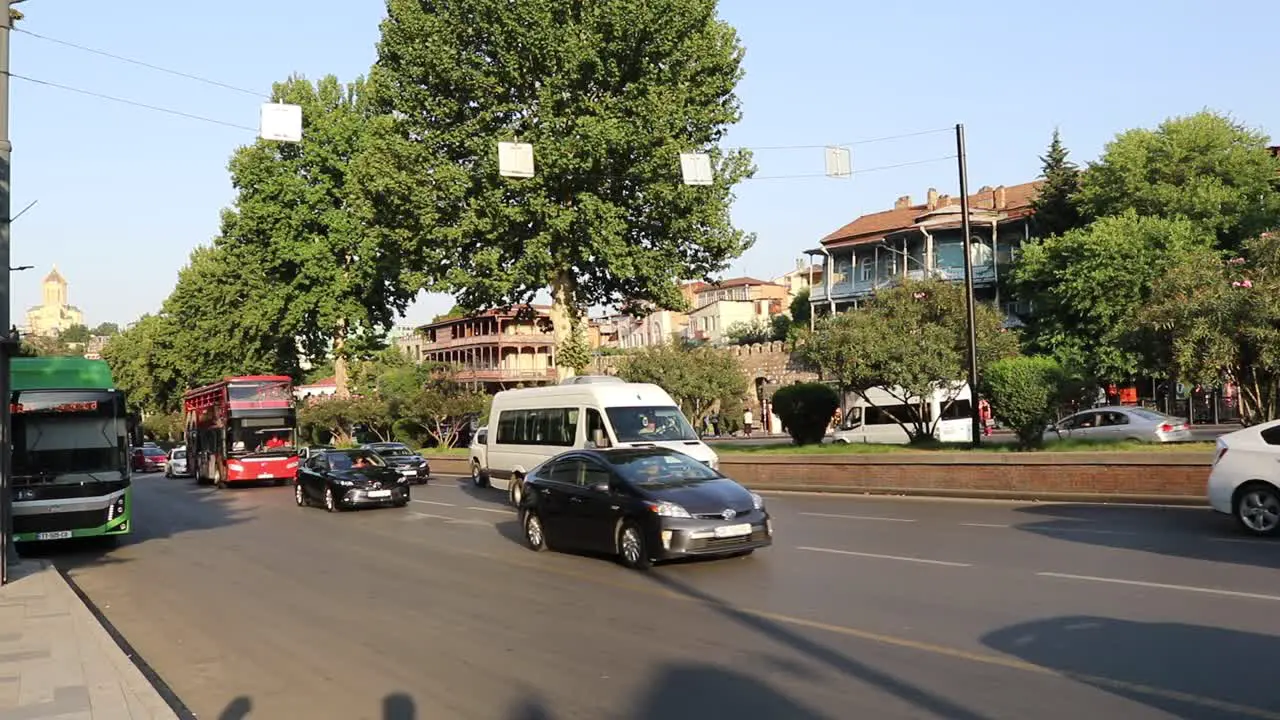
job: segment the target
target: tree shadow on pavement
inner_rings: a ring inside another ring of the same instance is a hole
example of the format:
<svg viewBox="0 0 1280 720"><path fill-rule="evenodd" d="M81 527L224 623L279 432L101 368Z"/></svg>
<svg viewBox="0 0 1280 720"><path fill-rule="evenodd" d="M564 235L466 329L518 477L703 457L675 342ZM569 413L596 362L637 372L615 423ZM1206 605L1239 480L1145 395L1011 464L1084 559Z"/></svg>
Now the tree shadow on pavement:
<svg viewBox="0 0 1280 720"><path fill-rule="evenodd" d="M281 488L218 490L196 486L193 482L179 479L167 480L160 477L134 477L132 499L132 532L127 535L103 538L77 538L66 540L17 544L17 549L21 557L48 559L64 571L94 565L128 563L127 548L151 541L168 539L181 534L215 529L241 523L252 518L251 510L235 506L235 497L242 492L282 492Z"/></svg>
<svg viewBox="0 0 1280 720"><path fill-rule="evenodd" d="M1160 710L1177 718L1280 717L1280 694L1277 690L1274 657L1280 637L1189 624L1136 622L1102 617L1079 616L1054 618L1010 626L985 635L981 640L990 648L1070 678Z"/></svg>
<svg viewBox="0 0 1280 720"><path fill-rule="evenodd" d="M417 708L416 703L410 695L403 693L394 693L384 697L382 701L382 712L380 720L418 720ZM252 699L246 696L239 696L218 714L217 720L249 720L253 707Z"/></svg>
<svg viewBox="0 0 1280 720"><path fill-rule="evenodd" d="M734 718L744 720L828 720L827 716L816 712L771 687L759 678L726 669L698 663L678 663L668 665L659 670L655 678L629 704L626 698L618 698L619 711L612 716L625 720L707 720L711 718ZM505 716L505 720L559 720L540 698L529 697L522 700Z"/></svg>
<svg viewBox="0 0 1280 720"><path fill-rule="evenodd" d="M660 573L650 573L648 577L663 588L691 599L733 621L838 672L896 697L932 715L953 720L983 720L985 716L952 701L841 653L794 631L779 623L735 607L722 600Z"/></svg>
<svg viewBox="0 0 1280 720"><path fill-rule="evenodd" d="M1280 569L1280 542L1249 538L1236 529L1231 518L1206 509L1075 504L1047 504L1017 508L1018 512L1046 519L1016 525L1017 529L1051 539L1214 562Z"/></svg>

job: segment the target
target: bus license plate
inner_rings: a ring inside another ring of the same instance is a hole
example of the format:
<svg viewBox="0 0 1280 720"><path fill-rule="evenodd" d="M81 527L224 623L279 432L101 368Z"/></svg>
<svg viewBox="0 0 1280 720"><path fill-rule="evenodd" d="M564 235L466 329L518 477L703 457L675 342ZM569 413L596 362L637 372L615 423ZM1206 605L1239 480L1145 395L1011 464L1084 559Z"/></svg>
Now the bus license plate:
<svg viewBox="0 0 1280 720"><path fill-rule="evenodd" d="M367 493L370 498L385 498L391 496L391 490L372 490Z"/></svg>
<svg viewBox="0 0 1280 720"><path fill-rule="evenodd" d="M727 538L751 535L751 524L739 524L737 525L716 527L714 533L717 538Z"/></svg>
<svg viewBox="0 0 1280 720"><path fill-rule="evenodd" d="M72 537L72 531L54 531L52 532L44 532L36 534L36 540L47 540L68 539Z"/></svg>

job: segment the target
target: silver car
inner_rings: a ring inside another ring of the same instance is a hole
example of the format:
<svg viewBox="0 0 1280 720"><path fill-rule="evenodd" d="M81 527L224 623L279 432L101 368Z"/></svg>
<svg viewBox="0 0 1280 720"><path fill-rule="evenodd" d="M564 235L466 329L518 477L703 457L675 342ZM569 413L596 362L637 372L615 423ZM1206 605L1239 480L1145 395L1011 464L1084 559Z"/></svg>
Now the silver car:
<svg viewBox="0 0 1280 720"><path fill-rule="evenodd" d="M165 469L165 477L170 478L175 478L186 477L190 475L187 454L187 450L185 446L178 446L171 451L168 457Z"/></svg>
<svg viewBox="0 0 1280 720"><path fill-rule="evenodd" d="M1045 431L1044 440L1050 442L1060 439L1074 439L1104 441L1133 440L1154 443L1187 442L1193 439L1191 428L1186 420L1139 407L1119 406L1105 406L1078 412L1063 419Z"/></svg>

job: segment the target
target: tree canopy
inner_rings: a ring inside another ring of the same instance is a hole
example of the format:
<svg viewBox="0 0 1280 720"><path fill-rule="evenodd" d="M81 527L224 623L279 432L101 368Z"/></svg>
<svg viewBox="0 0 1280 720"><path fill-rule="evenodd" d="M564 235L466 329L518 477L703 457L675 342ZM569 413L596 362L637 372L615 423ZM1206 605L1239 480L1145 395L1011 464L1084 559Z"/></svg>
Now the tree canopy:
<svg viewBox="0 0 1280 720"><path fill-rule="evenodd" d="M1267 151L1268 136L1219 113L1204 111L1189 116L1170 118L1154 129L1135 129L1123 132L1107 145L1102 157L1082 174L1078 199L1085 219L1090 221L1131 211L1143 217L1185 218L1215 238L1222 249L1238 249L1245 240L1280 225L1280 162Z"/></svg>
<svg viewBox="0 0 1280 720"><path fill-rule="evenodd" d="M641 350L623 357L618 367L618 376L627 381L657 384L668 392L677 402L686 416L695 424L704 421L714 410L733 418L738 413L743 397L747 391L747 380L736 357L726 350L703 346L689 346L678 344L668 344Z"/></svg>
<svg viewBox="0 0 1280 720"><path fill-rule="evenodd" d="M1080 172L1077 166L1067 158L1069 154L1062 142L1059 131L1055 129L1046 155L1041 158L1043 183L1033 202L1034 220L1038 236L1043 237L1062 234L1079 226L1082 222L1077 198L1080 184Z"/></svg>
<svg viewBox="0 0 1280 720"><path fill-rule="evenodd" d="M585 364L581 331L586 307L638 302L675 310L684 307L679 281L716 274L751 245L754 238L732 226L729 214L733 187L753 170L748 152L718 150L717 143L742 114L735 87L742 75L743 50L733 29L717 17L717 0L676 0L563 3L540 0L470 0L446 3L389 0L370 82L378 122L371 123L367 165L379 171L364 178L367 202L383 209L371 218L379 233L421 239L417 268L429 271L431 289L454 292L463 306L477 309L523 304L548 287L552 289L554 327L561 367ZM530 142L535 147L536 176L518 181L498 176L498 141ZM688 187L681 182L679 153L701 151L713 156L714 184Z"/></svg>
<svg viewBox="0 0 1280 720"><path fill-rule="evenodd" d="M904 405L940 392L944 410L951 405L968 379L966 312L963 285L932 279L920 281L908 280L897 286L879 291L855 310L821 318L814 333L808 335L799 352L845 391L854 393L873 405L866 392L880 387ZM1018 337L1003 326L1003 316L992 306L979 302L975 308L979 369L1018 352ZM915 442L931 439L940 417L929 417L926 408L918 404L906 416L893 418Z"/></svg>

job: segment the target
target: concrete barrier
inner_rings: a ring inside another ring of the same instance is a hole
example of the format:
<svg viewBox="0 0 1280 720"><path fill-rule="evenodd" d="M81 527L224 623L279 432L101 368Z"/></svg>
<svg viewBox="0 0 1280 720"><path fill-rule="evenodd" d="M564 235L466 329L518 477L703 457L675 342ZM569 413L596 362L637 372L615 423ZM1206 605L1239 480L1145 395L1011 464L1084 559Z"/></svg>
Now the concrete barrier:
<svg viewBox="0 0 1280 720"><path fill-rule="evenodd" d="M722 473L756 490L864 494L884 494L1053 501L1157 503L1187 505L1206 505L1205 485L1212 462L1211 452L1154 451L1150 452L1071 452L999 453L943 452L807 455L781 455L720 453ZM455 456L432 456L431 463L433 474L470 474L467 458Z"/></svg>

